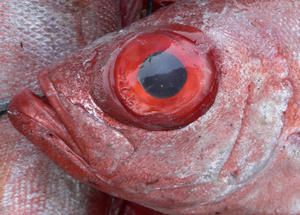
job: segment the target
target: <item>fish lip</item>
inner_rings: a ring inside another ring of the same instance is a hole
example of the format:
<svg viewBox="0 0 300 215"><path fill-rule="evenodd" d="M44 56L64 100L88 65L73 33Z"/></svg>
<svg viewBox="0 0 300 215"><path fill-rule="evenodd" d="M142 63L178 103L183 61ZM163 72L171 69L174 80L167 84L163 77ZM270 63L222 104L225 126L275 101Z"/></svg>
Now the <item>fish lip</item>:
<svg viewBox="0 0 300 215"><path fill-rule="evenodd" d="M45 77L48 76L48 72L42 72L39 77L41 90L45 93L45 97L41 97L35 94L29 89L25 89L20 92L15 96L13 98L8 106L8 114L11 122L23 135L27 136L26 132L31 132L30 127L28 131L27 124L24 124L23 119L24 117L33 121L46 129L50 135L54 135L60 138L64 143L67 146L74 152L79 155L81 153L76 144L73 140L64 124L59 115L60 115L57 111L57 109L50 100L52 95L57 94L56 90L50 93L47 91L47 87Z"/></svg>

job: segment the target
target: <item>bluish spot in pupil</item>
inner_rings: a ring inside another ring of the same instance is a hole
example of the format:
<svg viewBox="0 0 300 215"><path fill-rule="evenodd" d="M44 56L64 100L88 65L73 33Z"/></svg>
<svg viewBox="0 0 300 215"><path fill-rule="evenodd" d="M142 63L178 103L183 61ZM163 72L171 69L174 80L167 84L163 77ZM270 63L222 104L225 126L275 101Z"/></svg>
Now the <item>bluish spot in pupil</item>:
<svg viewBox="0 0 300 215"><path fill-rule="evenodd" d="M171 54L164 52L158 52L149 56L140 67L138 75L138 79L141 84L147 93L155 97L160 98L168 98L173 96L177 94L181 90L185 83L187 78L187 73L184 66L176 57Z"/></svg>

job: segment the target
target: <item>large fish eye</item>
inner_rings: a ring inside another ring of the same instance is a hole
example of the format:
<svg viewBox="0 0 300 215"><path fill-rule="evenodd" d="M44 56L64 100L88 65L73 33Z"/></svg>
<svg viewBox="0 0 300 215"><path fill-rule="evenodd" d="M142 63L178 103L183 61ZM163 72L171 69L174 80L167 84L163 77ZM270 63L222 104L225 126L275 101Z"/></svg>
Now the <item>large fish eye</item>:
<svg viewBox="0 0 300 215"><path fill-rule="evenodd" d="M109 105L102 105L102 109L113 117L124 123L152 130L164 130L180 128L190 123L206 112L213 103L217 90L217 72L214 63L213 55L207 38L198 30L188 26L174 25L139 34L131 38L121 47L120 51L111 64L109 76L110 83L110 89L118 101L116 107L111 101ZM121 105L125 110L119 110Z"/></svg>

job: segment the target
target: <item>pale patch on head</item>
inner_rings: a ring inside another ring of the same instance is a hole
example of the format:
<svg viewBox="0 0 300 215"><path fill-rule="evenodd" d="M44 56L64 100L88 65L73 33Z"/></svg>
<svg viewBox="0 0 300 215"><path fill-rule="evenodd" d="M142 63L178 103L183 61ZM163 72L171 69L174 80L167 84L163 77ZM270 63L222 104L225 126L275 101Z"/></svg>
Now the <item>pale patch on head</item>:
<svg viewBox="0 0 300 215"><path fill-rule="evenodd" d="M287 145L286 146L286 150L288 157L299 165L300 165L300 133L300 129L297 129L293 131L288 132L291 134L287 137L287 140L289 144Z"/></svg>
<svg viewBox="0 0 300 215"><path fill-rule="evenodd" d="M179 23L182 22L183 18L180 16L175 16L173 19L174 21Z"/></svg>
<svg viewBox="0 0 300 215"><path fill-rule="evenodd" d="M297 51L293 52L293 57L300 67L300 52L295 52Z"/></svg>
<svg viewBox="0 0 300 215"><path fill-rule="evenodd" d="M290 210L290 214L299 214L300 212L300 200L299 196L295 196L291 201L289 206Z"/></svg>
<svg viewBox="0 0 300 215"><path fill-rule="evenodd" d="M281 113L285 111L287 108L289 99L292 95L292 89L290 85L285 86L282 84L280 90L273 90L273 92L269 97L264 100L262 100L260 105L258 106L258 110L262 117L263 123L275 123L276 121L276 116L281 115ZM282 122L279 123L282 124Z"/></svg>
<svg viewBox="0 0 300 215"><path fill-rule="evenodd" d="M260 59L256 58L251 58L248 62L244 62L241 66L240 73L244 81L245 80L252 80L255 86L258 88L262 86L266 78L266 75L261 72L262 67L262 63Z"/></svg>

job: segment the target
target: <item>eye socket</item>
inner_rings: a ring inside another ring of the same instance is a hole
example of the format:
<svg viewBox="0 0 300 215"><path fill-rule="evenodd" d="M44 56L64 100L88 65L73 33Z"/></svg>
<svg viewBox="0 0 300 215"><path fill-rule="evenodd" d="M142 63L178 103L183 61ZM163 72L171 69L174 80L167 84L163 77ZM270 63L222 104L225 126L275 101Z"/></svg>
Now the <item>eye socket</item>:
<svg viewBox="0 0 300 215"><path fill-rule="evenodd" d="M152 130L166 130L180 128L190 123L206 112L213 103L217 92L217 80L218 76L214 63L214 58L210 41L198 30L189 26L173 25L141 33L130 39L122 46L117 56L111 61L108 75L109 83L109 92L105 91L106 95L111 93L110 102L104 104L100 102L101 108L107 113L118 120L124 123Z"/></svg>

